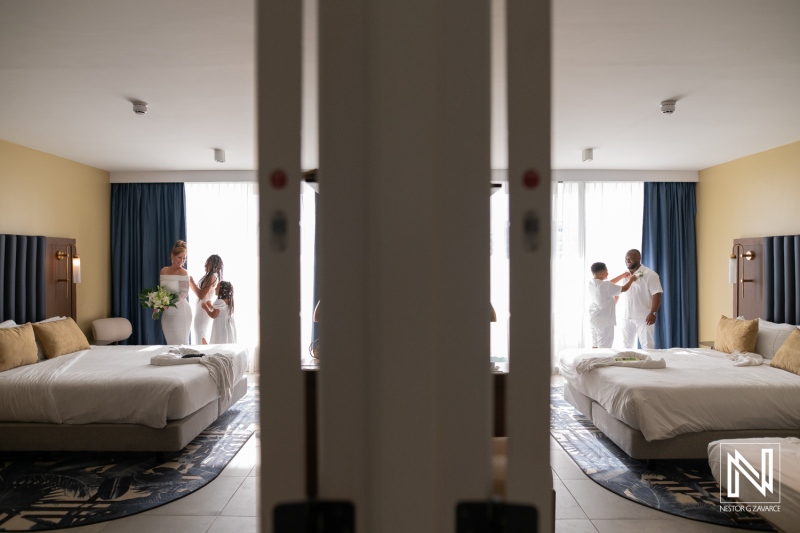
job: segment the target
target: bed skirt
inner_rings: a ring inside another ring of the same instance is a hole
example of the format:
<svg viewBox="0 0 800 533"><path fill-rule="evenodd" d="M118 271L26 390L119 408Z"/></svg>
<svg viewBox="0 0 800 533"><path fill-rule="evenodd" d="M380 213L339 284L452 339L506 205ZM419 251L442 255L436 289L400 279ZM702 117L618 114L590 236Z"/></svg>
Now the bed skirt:
<svg viewBox="0 0 800 533"><path fill-rule="evenodd" d="M199 410L181 419L168 422L166 426L158 429L142 425L130 424L110 424L98 423L85 425L0 422L0 451L132 451L165 452L181 450L193 439L221 415L219 399L215 399ZM247 393L247 379L243 376L233 388L231 405Z"/></svg>
<svg viewBox="0 0 800 533"><path fill-rule="evenodd" d="M641 432L614 418L599 404L572 387L569 383L564 383L564 396L567 401L587 417L610 439L633 459L708 459L708 444L716 440L764 437L800 437L800 429L763 429L711 431L684 434L663 440L647 441Z"/></svg>

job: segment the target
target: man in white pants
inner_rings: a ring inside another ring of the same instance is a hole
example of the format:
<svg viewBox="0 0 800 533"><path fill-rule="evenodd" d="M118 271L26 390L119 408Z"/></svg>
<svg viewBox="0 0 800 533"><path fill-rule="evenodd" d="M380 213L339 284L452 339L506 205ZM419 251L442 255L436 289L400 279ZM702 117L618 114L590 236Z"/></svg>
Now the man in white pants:
<svg viewBox="0 0 800 533"><path fill-rule="evenodd" d="M661 302L663 290L657 273L641 264L641 252L635 249L631 249L626 253L625 260L630 275L637 276L637 282L631 285L629 289L624 295L622 329L624 347L631 349L636 348L635 344L637 337L643 349L654 349L654 327Z"/></svg>

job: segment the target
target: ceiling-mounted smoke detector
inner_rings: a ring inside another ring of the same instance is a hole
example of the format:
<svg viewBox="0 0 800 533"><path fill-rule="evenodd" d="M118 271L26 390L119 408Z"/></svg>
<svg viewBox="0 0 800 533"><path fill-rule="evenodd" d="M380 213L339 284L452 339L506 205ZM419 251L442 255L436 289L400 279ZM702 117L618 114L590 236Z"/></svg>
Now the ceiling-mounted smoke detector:
<svg viewBox="0 0 800 533"><path fill-rule="evenodd" d="M148 109L147 108L147 102L136 101L134 102L133 103L133 110L135 114L140 115L146 114Z"/></svg>
<svg viewBox="0 0 800 533"><path fill-rule="evenodd" d="M661 114L670 114L674 113L676 104L676 100L666 100L661 102Z"/></svg>

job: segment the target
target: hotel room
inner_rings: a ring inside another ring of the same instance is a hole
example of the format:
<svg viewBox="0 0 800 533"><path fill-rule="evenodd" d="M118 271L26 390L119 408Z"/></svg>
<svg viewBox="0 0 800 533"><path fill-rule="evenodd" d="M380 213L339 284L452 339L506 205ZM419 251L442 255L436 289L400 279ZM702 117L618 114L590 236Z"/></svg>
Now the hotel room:
<svg viewBox="0 0 800 533"><path fill-rule="evenodd" d="M75 238L82 258L83 279L77 290L77 323L91 341L91 322L111 315L111 183L149 174L159 181L250 179L254 179L253 74L245 72L254 63L252 2L238 1L221 8L209 0L202 7L174 4L172 13L161 13L156 2L146 2L140 13L147 21L118 22L130 13L124 4L81 1L68 12L54 1L39 2L37 7L4 6L10 15L0 22L0 118L0 233ZM794 2L771 0L758 10L744 2L711 2L708 8L677 0L671 13L642 7L623 0L598 8L592 1L553 1L553 169L579 172L585 181L613 181L613 172L696 172L698 324L699 340L714 339L720 315L733 315L727 261L734 239L800 234L796 205L800 192L800 108L791 89L800 86L800 40L793 30L800 22L800 12ZM601 493L555 444L553 454L557 531L633 531L654 523L688 531L724 531L728 529L679 519ZM147 142L140 120L156 119L181 98L185 101L172 137L165 130ZM227 513L243 521L222 519L212 531L256 531L256 496L250 495L254 510ZM161 509L160 518L204 514L201 505ZM113 522L90 531L133 531L158 519L153 515L113 530ZM138 57L120 45L123 28L144 50ZM147 116L135 116L131 108L131 99L151 100ZM221 92L227 77L250 86L232 94ZM662 117L658 104L669 99L677 100L675 114ZM199 28L216 37L176 44ZM184 14L189 22L169 39L157 32L176 27ZM189 80L175 76L184 55L194 57L186 63ZM665 134L658 122L675 119L685 121ZM201 75L203 56L215 66L211 78ZM227 163L214 162L214 147L227 149ZM493 167L502 171L508 162L493 154ZM581 161L582 150L593 148L593 161ZM199 135L177 125L197 123ZM602 56L622 50L626 52L622 60ZM108 55L95 53L101 43L107 43ZM302 166L313 169L315 158L307 157ZM165 52L167 45L177 46L174 58ZM172 84L174 90L158 91L158 84ZM187 520L186 532L202 526ZM611 28L612 40L596 26ZM125 68L135 71L134 76L120 76ZM57 50L62 52L57 60L47 58ZM671 32L682 35L681 39L664 37ZM58 82L59 70L68 81ZM201 51L187 54L190 45ZM90 22L78 23L82 13Z"/></svg>

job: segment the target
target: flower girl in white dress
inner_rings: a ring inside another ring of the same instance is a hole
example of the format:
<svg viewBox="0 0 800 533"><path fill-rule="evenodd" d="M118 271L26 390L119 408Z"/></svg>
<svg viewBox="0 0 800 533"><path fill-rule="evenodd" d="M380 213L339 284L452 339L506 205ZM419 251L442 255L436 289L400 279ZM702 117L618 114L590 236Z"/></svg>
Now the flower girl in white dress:
<svg viewBox="0 0 800 533"><path fill-rule="evenodd" d="M226 281L220 281L216 287L217 300L212 304L208 302L203 302L203 308L213 321L210 339L210 344L224 344L237 342L237 336L235 324L233 317L234 303L233 287L231 283Z"/></svg>

